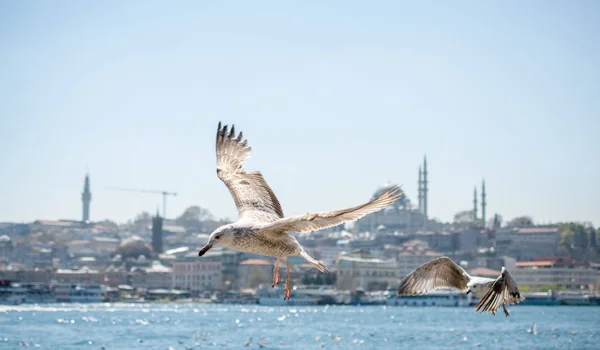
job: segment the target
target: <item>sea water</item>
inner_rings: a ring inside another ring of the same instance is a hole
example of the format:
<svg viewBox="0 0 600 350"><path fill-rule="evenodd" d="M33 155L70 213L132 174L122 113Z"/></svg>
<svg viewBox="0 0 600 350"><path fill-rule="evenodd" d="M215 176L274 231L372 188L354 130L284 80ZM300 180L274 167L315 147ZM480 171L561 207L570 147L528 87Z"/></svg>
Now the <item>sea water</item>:
<svg viewBox="0 0 600 350"><path fill-rule="evenodd" d="M477 313L470 307L327 306L274 307L254 305L151 303L99 303L95 304L55 304L0 306L0 349L22 349L26 347L38 349L191 349L199 348L238 349L254 348L273 349L543 349L600 349L600 307L536 306L515 306L510 308L511 315L506 319L501 310L495 315Z"/></svg>

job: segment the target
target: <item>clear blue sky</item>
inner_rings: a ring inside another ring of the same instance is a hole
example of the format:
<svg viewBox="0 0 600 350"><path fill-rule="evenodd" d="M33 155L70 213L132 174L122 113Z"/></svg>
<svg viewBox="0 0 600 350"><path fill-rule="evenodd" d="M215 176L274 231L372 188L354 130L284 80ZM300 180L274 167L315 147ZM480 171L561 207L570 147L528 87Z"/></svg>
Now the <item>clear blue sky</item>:
<svg viewBox="0 0 600 350"><path fill-rule="evenodd" d="M108 218L122 222L142 211L162 207L162 196L110 191L107 186L160 189L179 192L179 196L168 198L168 214L177 214L194 203L211 210L216 217L237 217L233 201L215 171L214 137L219 119L244 131L255 151L246 168L261 171L280 199L286 215L348 207L368 200L377 186L388 180L402 184L408 196L416 203L418 165L426 152L430 171L430 215L448 221L456 211L472 208L473 187L486 178L489 216L498 212L506 219L526 213L538 221L582 220L600 225L600 2L590 1L403 2L303 1L218 1L126 1L79 2L73 1L1 1L0 13L0 221L23 221L81 217L81 194L86 168L90 173L93 196L91 216L93 220Z"/></svg>

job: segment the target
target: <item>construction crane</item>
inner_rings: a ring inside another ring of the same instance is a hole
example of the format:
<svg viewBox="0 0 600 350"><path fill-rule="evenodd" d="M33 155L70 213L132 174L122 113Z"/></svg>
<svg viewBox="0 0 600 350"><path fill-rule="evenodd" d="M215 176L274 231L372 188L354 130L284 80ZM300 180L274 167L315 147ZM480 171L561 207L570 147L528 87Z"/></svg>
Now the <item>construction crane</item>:
<svg viewBox="0 0 600 350"><path fill-rule="evenodd" d="M166 199L167 195L169 195L176 196L177 194L178 193L161 190L156 190L134 189L122 188L114 187L109 187L108 189L124 191L137 192L147 193L162 194L163 196L163 218L167 219L166 218Z"/></svg>

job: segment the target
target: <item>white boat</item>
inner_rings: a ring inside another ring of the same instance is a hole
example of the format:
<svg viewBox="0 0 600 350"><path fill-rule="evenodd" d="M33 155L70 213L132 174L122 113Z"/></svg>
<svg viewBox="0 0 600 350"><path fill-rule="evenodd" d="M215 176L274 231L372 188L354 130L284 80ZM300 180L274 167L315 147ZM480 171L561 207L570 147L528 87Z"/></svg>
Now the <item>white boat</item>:
<svg viewBox="0 0 600 350"><path fill-rule="evenodd" d="M423 295L413 296L395 296L386 300L386 305L395 306L431 306L454 307L463 307L472 305L472 298L471 294L465 295L467 294L454 290L436 290Z"/></svg>
<svg viewBox="0 0 600 350"><path fill-rule="evenodd" d="M18 305L24 303L26 299L27 293L27 289L22 286L18 284L5 284L0 286L0 304L5 305Z"/></svg>
<svg viewBox="0 0 600 350"><path fill-rule="evenodd" d="M59 283L52 286L57 302L73 302L77 303L96 302L102 302L102 289L101 285L93 284L88 285L64 283Z"/></svg>
<svg viewBox="0 0 600 350"><path fill-rule="evenodd" d="M319 299L317 298L292 292L291 294L291 298L287 300L284 300L284 293L283 289L278 287L274 288L266 288L257 290L258 304L262 305L275 306L300 305L318 305Z"/></svg>
<svg viewBox="0 0 600 350"><path fill-rule="evenodd" d="M521 301L518 305L529 306L553 306L560 305L560 301L557 297L551 290L547 292L535 292L521 293L525 299Z"/></svg>
<svg viewBox="0 0 600 350"><path fill-rule="evenodd" d="M563 293L559 293L558 299L560 300L560 304L563 305L580 306L584 306L593 305L592 300L589 295L577 294Z"/></svg>
<svg viewBox="0 0 600 350"><path fill-rule="evenodd" d="M31 303L35 304L56 302L56 298L53 294L49 286L45 284L39 283L24 283L20 285L26 289L26 298L25 302L29 304Z"/></svg>

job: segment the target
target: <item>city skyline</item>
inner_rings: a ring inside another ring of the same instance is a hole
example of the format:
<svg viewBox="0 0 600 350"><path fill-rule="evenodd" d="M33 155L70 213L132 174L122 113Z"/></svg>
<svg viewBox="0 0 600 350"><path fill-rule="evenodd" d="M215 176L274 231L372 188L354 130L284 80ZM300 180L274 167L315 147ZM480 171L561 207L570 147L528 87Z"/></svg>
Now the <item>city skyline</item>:
<svg viewBox="0 0 600 350"><path fill-rule="evenodd" d="M90 176L87 172L84 179L83 191L81 194L81 207L83 214L80 221L83 223L88 223L100 222L106 220L110 220L122 225L135 217L132 217L124 221L115 220L111 218L101 218L93 220L90 219L90 209L91 195ZM495 218L486 218L486 211L487 203L486 199L485 180L481 182L481 198L477 194L477 186L475 186L472 200L473 204L470 211L473 215L473 221L480 221L487 227ZM422 172L422 168L419 166L418 189L418 202L414 203L411 199L411 208L423 214L426 214L427 200L427 176L422 177L422 173L427 174L427 172ZM134 192L143 192L155 194L160 194L160 191L150 190L109 188ZM209 208L203 207L212 215L214 220L228 219L232 219L231 217L215 216ZM389 182L379 186L373 195L377 195L382 189L393 185ZM562 221L557 221L539 222L534 219L534 224L555 224ZM163 220L165 216L160 216L158 207L155 216L152 216L152 220L158 219ZM180 212L168 217L167 219L173 220L184 212ZM77 221L77 218L51 218L57 220L72 220ZM142 210L136 214L144 212L153 215L149 210ZM504 218L504 222L516 218L515 216L510 218ZM426 156L424 162L424 169L427 169ZM442 222L451 223L454 221L443 221ZM40 219L28 220L32 222ZM480 198L482 202L478 205ZM195 204L193 204L185 208L186 209ZM163 205L165 204L163 195ZM437 217L433 220L439 220ZM518 215L524 216L529 214ZM498 215L498 212L493 215Z"/></svg>
<svg viewBox="0 0 600 350"><path fill-rule="evenodd" d="M172 7L155 3L52 4L0 3L0 99L0 162L0 221L81 218L82 179L89 168L92 196L90 219L123 222L141 212L162 208L162 196L109 191L108 186L176 191L179 195L168 199L168 217L174 217L193 204L207 208L217 217L237 217L232 197L215 174L214 138L219 120L244 132L254 152L245 168L261 171L280 200L286 215L338 209L363 203L385 181L401 184L414 205L418 202L417 171L425 153L428 161L428 216L450 222L457 211L472 209L473 186L486 182L486 217L501 214L505 220L530 214L536 222L587 221L600 226L600 185L597 180L600 143L594 132L600 128L600 99L595 98L599 78L600 40L596 18L600 4L583 1L578 6L534 1L516 5L507 3L480 5L470 3L438 4L435 12L423 4L306 3L298 5L274 3L224 5L184 2ZM299 12L311 17L308 27Z"/></svg>

